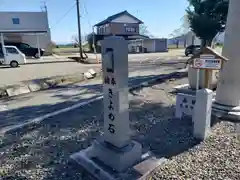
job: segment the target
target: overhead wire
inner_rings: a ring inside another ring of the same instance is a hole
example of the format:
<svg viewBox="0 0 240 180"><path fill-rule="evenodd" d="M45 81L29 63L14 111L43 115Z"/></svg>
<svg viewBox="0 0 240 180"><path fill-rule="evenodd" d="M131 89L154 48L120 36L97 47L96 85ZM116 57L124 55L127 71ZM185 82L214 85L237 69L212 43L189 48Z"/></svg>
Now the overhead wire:
<svg viewBox="0 0 240 180"><path fill-rule="evenodd" d="M69 14L76 5L76 3L73 4L75 5L71 6L72 7L68 9L64 15L63 13L63 16L54 24L55 25L51 27L51 29L55 28L65 17Z"/></svg>
<svg viewBox="0 0 240 180"><path fill-rule="evenodd" d="M85 13L84 14L86 15L87 22L90 29L93 27L91 26L90 18L89 18L89 13L88 13L87 7L85 1L82 1L82 7L83 7ZM84 31L84 38L86 38L87 35L86 31ZM86 39L85 40L86 40Z"/></svg>
<svg viewBox="0 0 240 180"><path fill-rule="evenodd" d="M83 1L82 5L83 3L83 7L87 17L87 21L90 29L92 27L91 24L88 11L86 5L84 1Z"/></svg>

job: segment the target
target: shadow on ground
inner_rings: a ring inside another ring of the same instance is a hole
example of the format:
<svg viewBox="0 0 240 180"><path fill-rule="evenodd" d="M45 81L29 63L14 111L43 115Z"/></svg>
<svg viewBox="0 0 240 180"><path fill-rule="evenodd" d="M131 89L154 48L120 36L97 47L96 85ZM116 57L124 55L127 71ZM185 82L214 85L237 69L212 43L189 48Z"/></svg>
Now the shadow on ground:
<svg viewBox="0 0 240 180"><path fill-rule="evenodd" d="M1 172L0 176L5 180L39 179L50 180L58 180L62 179L66 180L89 179L81 170L72 165L69 161L69 156L73 153L86 148L91 145L91 142L103 134L103 106L102 101L97 101L85 106L54 117L51 117L36 125L11 134L7 134L2 139L2 143L0 147L0 167L5 170ZM186 119L181 121L173 118L174 110L175 106L163 103L165 102L154 103L141 97L137 91L134 96L130 94L130 116L132 133L132 138L139 142L143 145L144 152L151 151L158 157L165 157L169 158L189 149L199 142L192 137L192 124L191 119ZM47 104L35 107L26 107L33 111L49 108ZM23 118L27 114L21 114ZM165 78L162 82L169 80Z"/></svg>
<svg viewBox="0 0 240 180"><path fill-rule="evenodd" d="M48 113L56 111L74 105L74 104L84 102L95 98L101 95L102 91L102 84L81 85L73 84L74 85L63 86L54 88L46 91L50 97L53 97L62 102L59 103L53 103L49 102L49 104L45 104L38 106L26 106L24 107L0 112L0 128L4 128L4 127L26 122L37 117L39 117ZM129 78L129 87L133 87L143 82L148 81L154 79L158 79L158 81L150 83L146 86L151 86L155 83L162 83L172 78L177 79L181 78L186 77L187 73L171 73L166 76L166 74L158 75L141 76L133 77ZM3 104L10 100L10 103L17 103L21 101L23 102L28 100L33 97L37 96L37 92L35 93L31 93L27 95L16 96L9 99L5 99L1 100ZM143 87L137 87L139 88L133 88L139 90ZM75 90L72 94L71 90ZM133 91L129 91L133 94Z"/></svg>
<svg viewBox="0 0 240 180"><path fill-rule="evenodd" d="M182 59L178 60L171 60L167 61L159 60L160 61L156 60L144 61L142 63L140 62L129 62L129 69L132 71L153 70L155 68L157 70L159 68L165 67L169 69L169 68L174 69L181 69L185 67L186 60L185 59Z"/></svg>
<svg viewBox="0 0 240 180"><path fill-rule="evenodd" d="M1 158L1 167L4 168L6 164L11 164L12 169L2 176L6 179L11 179L20 180L17 176L22 173L28 176L27 171L31 171L34 175L40 173L46 180L53 179L60 180L58 179L73 180L78 179L82 177L80 171L74 167L69 162L69 156L73 153L86 148L91 145L91 142L102 134L103 118L102 106L102 102L98 101L82 108L51 118L49 118L42 123L34 127L34 129L27 129L16 134L10 134L6 136L3 142L1 150L6 152ZM131 125L133 132L133 138L142 144L145 152L149 150L153 152L159 157L170 157L178 154L192 147L198 143L192 136L192 125L191 120L180 121L173 118L174 106L166 107L162 104L157 104L145 103L140 100L131 100L131 109L130 113ZM37 171L47 171L43 174Z"/></svg>
<svg viewBox="0 0 240 180"><path fill-rule="evenodd" d="M102 102L98 101L87 106L55 117L47 119L44 123L38 125L38 128L31 130L23 131L13 135L9 135L5 137L5 143L1 150L6 150L8 146L11 149L1 157L1 167L5 168L5 163L12 165L12 168L5 174L3 179L12 179L19 180L25 178L19 178L19 174L23 173L28 178L26 172L30 171L35 174L43 176L45 180L56 179L74 180L82 177L81 171L72 166L68 161L71 154L90 146L93 140L102 134L103 118L102 106ZM145 152L149 150L153 152L159 157L170 157L178 154L192 147L198 143L192 136L192 124L190 119L180 121L173 118L174 106L166 107L162 104L153 104L149 103L143 104L142 100L133 100L131 103L131 110L130 115L131 123L131 127L133 131L133 138L142 144ZM44 175L37 171L45 171Z"/></svg>
<svg viewBox="0 0 240 180"><path fill-rule="evenodd" d="M81 59L80 57L74 56L73 57L69 57L67 58L83 64L99 64L97 60L98 59L85 58L87 59Z"/></svg>

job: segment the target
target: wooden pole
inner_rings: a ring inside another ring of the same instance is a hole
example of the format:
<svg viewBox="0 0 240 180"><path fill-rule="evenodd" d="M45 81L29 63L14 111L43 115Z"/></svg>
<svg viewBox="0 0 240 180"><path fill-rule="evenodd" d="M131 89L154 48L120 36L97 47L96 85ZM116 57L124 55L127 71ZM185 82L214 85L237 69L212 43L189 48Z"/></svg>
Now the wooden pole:
<svg viewBox="0 0 240 180"><path fill-rule="evenodd" d="M209 88L209 79L210 71L212 70L206 69L205 70L204 84L204 88Z"/></svg>
<svg viewBox="0 0 240 180"><path fill-rule="evenodd" d="M81 33L81 28L80 17L80 13L79 0L76 0L77 12L78 27L78 35L79 45L78 43L79 47L79 51L81 60L82 59L84 59L83 56L82 46Z"/></svg>

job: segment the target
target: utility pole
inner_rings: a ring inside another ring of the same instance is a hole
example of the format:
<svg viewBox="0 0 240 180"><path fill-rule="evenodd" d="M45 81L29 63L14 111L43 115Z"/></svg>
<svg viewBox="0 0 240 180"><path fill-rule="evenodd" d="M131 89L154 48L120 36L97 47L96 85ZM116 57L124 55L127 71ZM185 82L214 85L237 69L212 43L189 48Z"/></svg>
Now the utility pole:
<svg viewBox="0 0 240 180"><path fill-rule="evenodd" d="M40 2L44 5L41 6L41 10L44 12L47 12L47 6L46 1L42 1Z"/></svg>
<svg viewBox="0 0 240 180"><path fill-rule="evenodd" d="M81 34L81 30L80 17L80 13L79 0L76 0L77 12L78 27L78 33L79 47L80 58L83 59L84 59L82 49Z"/></svg>

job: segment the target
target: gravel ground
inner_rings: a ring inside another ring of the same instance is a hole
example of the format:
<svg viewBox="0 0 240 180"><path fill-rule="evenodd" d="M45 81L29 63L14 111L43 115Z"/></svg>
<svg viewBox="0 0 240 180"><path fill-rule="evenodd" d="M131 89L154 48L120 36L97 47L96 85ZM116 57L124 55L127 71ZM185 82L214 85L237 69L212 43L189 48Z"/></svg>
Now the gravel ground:
<svg viewBox="0 0 240 180"><path fill-rule="evenodd" d="M183 153L176 156L171 157L169 161L164 165L154 170L154 172L149 176L149 180L157 180L161 179L172 180L184 180L188 179L195 180L203 179L230 180L240 180L240 134L236 134L236 124L229 122L220 122L213 127L211 136L205 141Z"/></svg>
<svg viewBox="0 0 240 180"><path fill-rule="evenodd" d="M158 157L166 157L170 159L167 164L158 168L149 176L149 180L152 179L240 179L238 172L240 172L239 164L239 142L234 134L234 124L225 122L220 123L214 125L211 137L201 144L192 137L192 124L190 119L186 119L181 121L173 118L174 110L175 96L171 93L172 87L181 84L186 83L186 79L170 79L164 82L159 82L153 86L134 91L129 94L130 102L130 116L132 132L132 137L143 145L145 151L151 150ZM102 102L98 101L83 107L52 118L47 119L44 123L37 126L33 129L29 129L23 130L14 135L10 135L3 138L0 147L0 177L4 180L75 180L88 179L83 173L68 162L69 156L73 153L90 146L92 141L97 137L102 134L103 117L102 106Z"/></svg>

